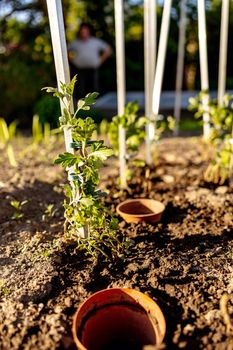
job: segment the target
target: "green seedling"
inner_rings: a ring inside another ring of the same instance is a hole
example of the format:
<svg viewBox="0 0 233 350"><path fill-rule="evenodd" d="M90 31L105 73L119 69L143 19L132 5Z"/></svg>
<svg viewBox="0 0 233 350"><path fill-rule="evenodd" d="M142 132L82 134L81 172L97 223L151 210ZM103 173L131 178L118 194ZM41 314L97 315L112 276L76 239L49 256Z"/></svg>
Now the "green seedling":
<svg viewBox="0 0 233 350"><path fill-rule="evenodd" d="M42 217L42 220L45 221L46 217L54 217L57 211L57 210L58 209L54 208L54 204L48 204L46 208Z"/></svg>
<svg viewBox="0 0 233 350"><path fill-rule="evenodd" d="M12 216L11 218L14 220L20 219L24 217L24 213L22 211L22 207L27 203L29 202L26 200L21 202L16 200L12 200L10 203L12 207L16 209L16 211Z"/></svg>
<svg viewBox="0 0 233 350"><path fill-rule="evenodd" d="M204 180L218 184L223 184L227 179L231 179L233 175L233 146L232 142L233 138L233 96L225 95L224 98L223 103L220 107L216 99L208 98L208 110L210 118L210 123L211 129L209 141L214 151L214 156L204 174ZM194 117L201 118L204 112L203 98L207 93L202 91L199 95L189 100L190 104L189 109L196 112Z"/></svg>
<svg viewBox="0 0 233 350"><path fill-rule="evenodd" d="M5 286L6 281L4 279L0 279L0 294L4 295L5 296L9 295L10 294L10 290L6 287Z"/></svg>
<svg viewBox="0 0 233 350"><path fill-rule="evenodd" d="M11 141L15 138L16 134L17 126L17 122L14 121L8 126L6 122L3 118L0 118L0 149L5 149L8 157L9 163L12 167L16 167L17 165L13 148Z"/></svg>
<svg viewBox="0 0 233 350"><path fill-rule="evenodd" d="M87 94L84 98L78 101L76 109L72 112L72 101L74 88L76 81L76 75L69 84L60 83L59 89L49 87L45 88L48 93L51 93L62 101L63 107L62 114L59 119L61 128L65 128L71 130L73 141L71 145L75 153L65 152L59 155L55 162L57 164L61 164L65 169L69 169L69 174L70 184L65 185L65 194L68 199L64 203L65 213L64 236L65 240L77 242L77 250L84 250L86 254L94 256L102 255L107 258L121 257L127 245L123 240L118 238L116 231L118 226L118 222L102 203L101 198L106 194L97 188L100 181L99 170L103 165L104 161L113 154L112 150L106 146L102 140L93 140L92 137L97 128L93 120L89 116L84 119L79 117L79 112L83 111L88 111L95 102L98 95L96 92Z"/></svg>

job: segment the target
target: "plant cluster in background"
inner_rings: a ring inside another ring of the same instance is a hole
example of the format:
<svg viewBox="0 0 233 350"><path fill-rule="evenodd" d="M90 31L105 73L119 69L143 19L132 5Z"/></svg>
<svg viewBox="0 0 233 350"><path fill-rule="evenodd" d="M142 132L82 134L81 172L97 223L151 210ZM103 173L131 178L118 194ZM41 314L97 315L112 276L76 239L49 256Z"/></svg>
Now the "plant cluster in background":
<svg viewBox="0 0 233 350"><path fill-rule="evenodd" d="M233 106L233 96L225 95L224 97L223 104L219 105L216 99L208 98L208 111L210 118L210 124L211 128L210 137L209 141L214 148L214 156L212 160L204 174L205 180L210 182L222 184L231 177L232 167L232 150ZM189 109L196 112L195 115L198 118L202 117L204 112L204 107L202 102L204 96L208 93L202 92L194 98L189 99L190 104Z"/></svg>
<svg viewBox="0 0 233 350"><path fill-rule="evenodd" d="M96 131L97 127L94 122L89 116L84 119L79 118L79 112L83 110L89 110L90 106L94 104L98 93L90 93L84 98L79 100L76 109L72 114L73 93L76 80L75 76L69 84L65 84L61 83L59 89L53 88L45 88L47 92L51 93L62 101L64 107L62 111L62 115L59 119L61 128L70 128L72 135L72 142L71 147L75 150L74 154L69 152L65 152L59 155L55 162L57 164L61 164L65 169L69 169L69 174L70 184L65 186L65 193L68 198L64 203L65 213L65 239L68 241L76 241L78 250L84 250L86 254L97 256L100 254L107 258L112 257L112 258L121 257L125 250L126 246L126 242L117 238L117 232L118 222L102 203L101 198L105 193L97 189L100 180L99 171L106 159L113 154L112 150L106 146L102 140L92 140L92 135Z"/></svg>
<svg viewBox="0 0 233 350"><path fill-rule="evenodd" d="M145 160L138 157L141 146L145 139L145 126L149 123L149 119L144 116L138 116L139 107L137 102L129 102L126 106L124 115L120 116L114 116L109 124L105 119L101 123L99 129L101 135L105 134L109 135L107 136L116 156L118 156L119 152L119 128L120 124L125 130L126 134L126 155L128 164L127 175L128 181L132 176L132 166L141 167L145 167ZM156 144L160 139L163 133L168 130L173 130L174 126L174 119L170 115L166 118L160 114L156 120L156 125L154 139L154 144Z"/></svg>
<svg viewBox="0 0 233 350"><path fill-rule="evenodd" d="M107 127L107 134L115 155L118 156L119 154L119 128L120 124L125 130L126 134L126 154L128 166L132 165L140 167L145 166L145 163L143 159L136 158L138 155L140 146L144 140L145 136L145 126L147 123L147 119L144 117L138 117L138 113L139 107L136 102L130 102L126 105L124 115L120 116L114 116L110 122ZM127 179L130 179L132 175L132 172L128 167L127 172Z"/></svg>

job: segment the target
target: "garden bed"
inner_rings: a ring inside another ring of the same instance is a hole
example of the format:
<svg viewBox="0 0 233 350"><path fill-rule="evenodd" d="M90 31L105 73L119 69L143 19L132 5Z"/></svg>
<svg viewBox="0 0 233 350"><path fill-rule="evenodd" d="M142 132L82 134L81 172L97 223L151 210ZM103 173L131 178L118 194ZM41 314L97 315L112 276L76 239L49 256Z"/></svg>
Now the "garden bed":
<svg viewBox="0 0 233 350"><path fill-rule="evenodd" d="M3 154L1 154L0 203L0 291L1 295L0 310L0 348L4 350L25 349L74 349L71 333L72 316L80 303L93 292L110 287L128 287L137 289L151 296L159 305L163 311L167 322L167 331L163 346L168 350L185 349L229 350L233 348L233 334L227 321L227 316L233 317L233 296L224 309L224 293L233 294L233 205L233 192L228 186L214 186L204 183L202 176L206 164L203 160L205 148L200 139L166 139L159 145L160 153L158 166L151 170L150 178L146 180L144 176L144 170L137 169L129 186L131 192L120 193L116 180L117 174L116 162L110 159L108 167L104 168L102 186L108 189L109 195L105 200L106 204L114 210L120 201L130 197L149 197L163 202L167 206L160 224L127 224L120 219L119 229L126 235L133 239L134 243L125 261L115 263L97 262L80 254L72 254L72 247L64 247L63 252L53 244L53 240L62 236L63 227L63 197L61 185L66 180L66 176L59 167L53 165L52 159L58 152L59 145L52 153L42 148L36 149L34 153L21 159L18 169L9 168ZM9 203L13 200L22 201L27 200L20 211L22 218L14 219L18 211ZM22 149L25 141L20 140Z"/></svg>

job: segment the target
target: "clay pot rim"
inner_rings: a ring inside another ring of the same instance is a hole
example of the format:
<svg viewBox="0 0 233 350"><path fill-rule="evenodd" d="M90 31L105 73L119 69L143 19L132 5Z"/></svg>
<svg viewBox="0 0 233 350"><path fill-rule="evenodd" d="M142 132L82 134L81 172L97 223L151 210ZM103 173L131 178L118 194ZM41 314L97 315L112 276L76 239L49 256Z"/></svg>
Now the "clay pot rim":
<svg viewBox="0 0 233 350"><path fill-rule="evenodd" d="M160 214L161 213L165 210L165 205L161 202L160 201L148 198L136 198L132 199L128 199L124 201L117 205L116 210L119 215L126 215L132 217L139 217L137 218L149 217ZM120 207L125 204L130 203L136 202L137 201L148 201L153 202L160 205L161 207L161 209L159 211L151 213L145 214L129 213L121 210Z"/></svg>
<svg viewBox="0 0 233 350"><path fill-rule="evenodd" d="M141 301L142 297L146 299L151 303L158 313L158 319L161 321L156 321L161 324L162 330L163 330L161 338L158 344L157 345L161 344L165 336L166 332L166 321L163 313L161 309L157 303L151 298L147 295L139 291L134 289L118 287L113 287L115 288L109 288L98 291L92 294L88 297L80 304L75 313L73 317L72 328L72 333L75 344L78 350L88 350L80 341L77 335L77 318L79 313L81 309L88 300L98 294L108 291L120 291L124 292L129 295L133 294L135 296L137 295L139 300L135 299L139 305L143 308L150 318L150 310L147 310L146 308Z"/></svg>

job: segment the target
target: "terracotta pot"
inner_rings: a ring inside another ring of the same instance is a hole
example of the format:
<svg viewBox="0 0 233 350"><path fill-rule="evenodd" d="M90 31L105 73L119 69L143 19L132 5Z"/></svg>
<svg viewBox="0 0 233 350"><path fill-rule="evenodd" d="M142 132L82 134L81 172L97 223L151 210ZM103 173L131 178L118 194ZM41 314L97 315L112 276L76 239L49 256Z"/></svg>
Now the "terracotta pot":
<svg viewBox="0 0 233 350"><path fill-rule="evenodd" d="M145 199L140 198L136 199L130 199L123 202L118 205L116 209L118 214L127 222L130 223L137 223L142 222L144 221L153 223L158 222L161 218L162 214L165 209L165 207L161 202L151 199Z"/></svg>
<svg viewBox="0 0 233 350"><path fill-rule="evenodd" d="M72 330L75 343L78 350L142 350L145 345L157 345L162 343L165 333L166 326L164 317L158 305L146 295L140 292L134 290L123 288L113 288L100 291L94 294L81 304L74 317Z"/></svg>

